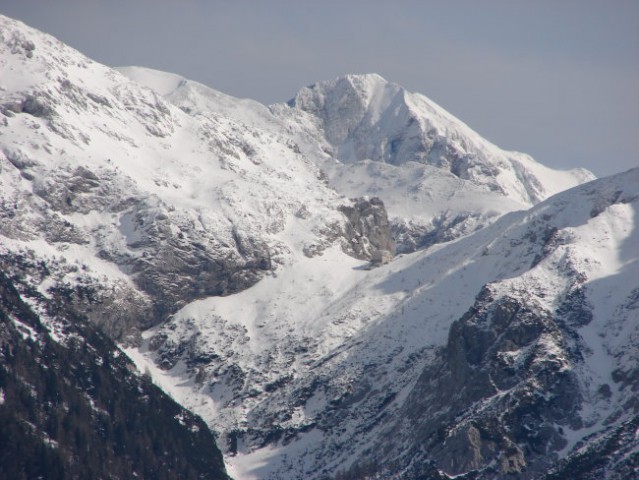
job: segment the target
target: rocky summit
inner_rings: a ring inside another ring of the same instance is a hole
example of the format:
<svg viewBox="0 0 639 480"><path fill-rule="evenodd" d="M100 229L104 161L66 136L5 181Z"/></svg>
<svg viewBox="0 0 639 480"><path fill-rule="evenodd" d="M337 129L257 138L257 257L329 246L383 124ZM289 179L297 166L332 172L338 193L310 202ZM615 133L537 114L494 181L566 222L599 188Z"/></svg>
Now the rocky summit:
<svg viewBox="0 0 639 480"><path fill-rule="evenodd" d="M139 67L108 68L49 36L9 18L0 17L0 357L0 416L9 429L3 436L0 475L26 479L51 472L51 478L137 478L336 479L630 479L639 475L639 168L598 180L587 170L557 171L524 154L499 149L429 99L373 74L348 75L302 88L289 101L271 105L234 98L178 75Z"/></svg>

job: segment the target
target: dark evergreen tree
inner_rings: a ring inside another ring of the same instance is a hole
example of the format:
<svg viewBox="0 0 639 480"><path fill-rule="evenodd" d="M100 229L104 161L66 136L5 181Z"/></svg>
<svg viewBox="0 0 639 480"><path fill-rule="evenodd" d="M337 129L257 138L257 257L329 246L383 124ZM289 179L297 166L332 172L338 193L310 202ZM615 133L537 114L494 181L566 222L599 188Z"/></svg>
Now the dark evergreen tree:
<svg viewBox="0 0 639 480"><path fill-rule="evenodd" d="M82 318L74 317L59 304L50 310L65 327L68 340L59 342L53 340L39 318L24 301L16 286L23 287L19 278L8 278L4 269L0 269L0 479L127 479L132 477L161 480L177 479L196 479L227 480L222 457L216 446L214 436L200 418L183 409L153 384L147 376L137 374L133 365L111 340Z"/></svg>

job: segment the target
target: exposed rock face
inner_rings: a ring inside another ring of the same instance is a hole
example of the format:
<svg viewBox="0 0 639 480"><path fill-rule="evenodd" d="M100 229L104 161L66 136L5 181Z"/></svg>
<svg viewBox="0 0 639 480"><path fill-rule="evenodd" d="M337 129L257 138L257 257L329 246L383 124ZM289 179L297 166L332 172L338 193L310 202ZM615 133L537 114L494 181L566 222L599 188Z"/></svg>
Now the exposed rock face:
<svg viewBox="0 0 639 480"><path fill-rule="evenodd" d="M194 225L186 223L193 215L186 211L170 211L162 205L150 205L140 202L120 217L121 228L127 230L125 250L113 248L113 244L105 243L100 251L101 257L117 264L131 272L138 288L153 299L156 323L160 322L183 305L195 299L215 295L226 295L245 289L258 281L265 272L269 272L275 267L270 260L272 250L265 241L236 228L227 234L227 239L221 239L213 232L200 231L195 236Z"/></svg>
<svg viewBox="0 0 639 480"><path fill-rule="evenodd" d="M346 253L360 259L370 260L373 252L377 250L394 251L394 244L392 239L386 210L382 201L377 196L369 199L363 198L355 199L352 206L340 206L339 210L347 217L344 234L346 241L343 248Z"/></svg>
<svg viewBox="0 0 639 480"><path fill-rule="evenodd" d="M401 429L413 425L416 440L444 472L454 474L481 469L490 464L498 465L498 475L516 474L523 478L532 478L536 472L543 471L566 443L562 436L563 428L578 428L582 425L578 413L581 401L577 379L571 368L572 358L565 356L566 346L562 332L550 313L535 303L507 297L494 299L488 287L479 296L475 305L464 317L452 325L447 345L441 354L441 359L423 372L406 404Z"/></svg>
<svg viewBox="0 0 639 480"><path fill-rule="evenodd" d="M581 448L567 458L561 461L546 474L539 477L540 480L570 480L574 479L591 480L607 479L612 480L624 480L634 478L639 470L639 425L639 414L618 426L610 428L602 434L595 435L583 444Z"/></svg>
<svg viewBox="0 0 639 480"><path fill-rule="evenodd" d="M59 249L58 258L46 260L49 272L59 272L48 277L52 294L66 297L68 307L74 306L116 338L121 339L160 322L191 300L212 295L226 295L247 288L272 269L271 254L276 251L263 240L239 227L233 227L225 236L203 229L201 214L198 218L191 212L168 205L159 198L146 196L134 181L112 169L102 168L93 171L83 167L60 169L49 174L43 165L26 161L13 151L8 157L10 169L20 170L24 181L32 184L35 195L21 197L8 190L1 209L4 220L0 226L0 233L13 240L34 240L41 236L50 244ZM100 273L89 268L90 259L69 266L56 265L65 259L64 250L70 245L97 251L100 260L109 262L131 275L132 281L125 277L120 281L103 280ZM57 284L70 269L82 272L85 292L78 297L75 286ZM19 253L5 252L6 262L20 262L20 256L31 256L31 263L36 262L35 253L27 248ZM104 218L105 222L88 229L74 220L80 216Z"/></svg>
<svg viewBox="0 0 639 480"><path fill-rule="evenodd" d="M486 219L479 214L465 213L454 216L447 212L433 218L430 222L425 223L395 219L391 223L391 230L393 238L397 246L396 249L397 253L410 253L427 248L433 245L454 240L462 237L480 229L485 225Z"/></svg>
<svg viewBox="0 0 639 480"><path fill-rule="evenodd" d="M17 251L0 253L0 267L4 273L14 280L19 281L32 292L36 292L48 299L48 306L55 314L80 316L88 319L112 338L135 342L140 331L153 325L155 321L152 302L149 296L139 291L132 282L121 279L114 279L91 270L81 263L69 262L62 256L43 259L29 249Z"/></svg>
<svg viewBox="0 0 639 480"><path fill-rule="evenodd" d="M382 439L368 450L353 472L370 462L378 464L377 474L384 478L438 478L430 473L421 473L415 465L435 465L442 473L476 479L539 478L626 478L637 466L639 448L636 441L637 402L630 392L636 389L637 336L636 309L636 261L636 230L620 244L618 256L629 263L597 260L619 231L628 236L627 226L636 218L637 186L622 190L610 178L556 197L519 218L514 214L490 228L498 234L483 247L470 254L466 242L473 237L449 245L467 260L461 276L468 281L488 266L486 259L494 254L493 262L508 264L514 273L503 275L483 288L470 309L452 322L445 345L424 361L425 367L398 412L378 413L379 422L390 424L376 436ZM636 181L639 169L616 177ZM364 378L351 387L355 393L368 382ZM444 289L443 296L454 296L454 289ZM426 307L422 312L425 323L431 314ZM399 420L387 421L389 415Z"/></svg>

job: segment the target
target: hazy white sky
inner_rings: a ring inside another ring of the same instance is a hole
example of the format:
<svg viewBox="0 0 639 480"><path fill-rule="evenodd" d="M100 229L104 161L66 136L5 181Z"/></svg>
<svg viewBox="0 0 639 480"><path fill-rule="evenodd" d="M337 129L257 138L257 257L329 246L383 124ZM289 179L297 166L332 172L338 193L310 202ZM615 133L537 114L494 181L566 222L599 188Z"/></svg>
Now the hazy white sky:
<svg viewBox="0 0 639 480"><path fill-rule="evenodd" d="M500 147L527 152L543 163L561 168L584 166L600 176L639 166L639 0L511 0L369 1L253 0L0 0L0 13L14 17L55 36L98 61L113 66L140 65L178 73L234 96L254 98L267 104L290 99L299 87L347 73L376 73L409 89L425 94Z"/></svg>

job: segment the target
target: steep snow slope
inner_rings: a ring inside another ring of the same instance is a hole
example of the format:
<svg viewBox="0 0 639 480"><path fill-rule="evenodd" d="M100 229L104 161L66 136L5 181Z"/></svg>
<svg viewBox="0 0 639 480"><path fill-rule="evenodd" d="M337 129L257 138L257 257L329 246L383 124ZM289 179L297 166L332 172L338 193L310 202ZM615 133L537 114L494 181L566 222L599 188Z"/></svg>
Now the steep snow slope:
<svg viewBox="0 0 639 480"><path fill-rule="evenodd" d="M299 262L237 295L197 302L182 309L169 322L149 333L141 354L170 370L156 373L174 385L192 381L174 392L182 402L205 416L228 440L227 451L239 453L227 460L240 478L319 478L354 464L398 465L409 470L401 478L412 478L414 465L426 465L430 459L450 475L497 465L485 478L496 478L509 471L532 476L572 449L584 437L637 412L629 391L636 386L639 318L635 306L639 286L637 220L639 205L639 169L564 192L525 212L511 214L472 236L397 259L388 265L369 271L354 262L343 265L336 251Z"/></svg>

